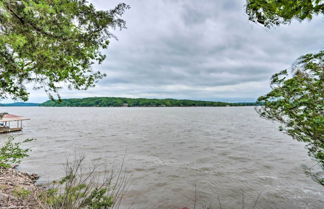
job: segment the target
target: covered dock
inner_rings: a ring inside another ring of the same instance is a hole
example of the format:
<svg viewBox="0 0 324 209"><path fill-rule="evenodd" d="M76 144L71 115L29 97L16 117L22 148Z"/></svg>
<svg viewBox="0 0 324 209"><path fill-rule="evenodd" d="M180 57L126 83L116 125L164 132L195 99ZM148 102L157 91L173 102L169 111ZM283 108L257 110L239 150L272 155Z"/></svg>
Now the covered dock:
<svg viewBox="0 0 324 209"><path fill-rule="evenodd" d="M24 117L6 113L0 113L0 134L4 133L8 133L12 132L21 131L23 128L22 121L29 120L31 119L27 118Z"/></svg>

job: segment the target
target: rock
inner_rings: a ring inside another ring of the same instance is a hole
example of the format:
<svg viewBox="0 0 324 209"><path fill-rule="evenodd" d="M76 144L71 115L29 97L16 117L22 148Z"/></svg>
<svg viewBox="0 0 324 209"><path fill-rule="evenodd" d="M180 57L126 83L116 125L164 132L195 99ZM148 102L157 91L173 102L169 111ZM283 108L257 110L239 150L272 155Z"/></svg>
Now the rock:
<svg viewBox="0 0 324 209"><path fill-rule="evenodd" d="M40 176L36 174L32 174L28 176L30 177L30 179L35 183L40 177Z"/></svg>
<svg viewBox="0 0 324 209"><path fill-rule="evenodd" d="M8 195L1 192L0 193L0 202L8 198L9 196Z"/></svg>

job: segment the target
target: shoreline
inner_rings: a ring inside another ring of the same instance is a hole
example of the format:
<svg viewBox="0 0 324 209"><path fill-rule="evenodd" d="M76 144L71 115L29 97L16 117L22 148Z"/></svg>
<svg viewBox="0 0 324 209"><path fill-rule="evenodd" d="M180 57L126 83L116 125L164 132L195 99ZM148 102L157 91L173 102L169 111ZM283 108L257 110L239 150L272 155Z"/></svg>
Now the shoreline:
<svg viewBox="0 0 324 209"><path fill-rule="evenodd" d="M38 198L41 193L43 189L35 184L38 179L40 177L36 174L30 174L25 172L19 171L14 168L0 168L0 209L15 208L28 208L26 209L42 208L41 204Z"/></svg>

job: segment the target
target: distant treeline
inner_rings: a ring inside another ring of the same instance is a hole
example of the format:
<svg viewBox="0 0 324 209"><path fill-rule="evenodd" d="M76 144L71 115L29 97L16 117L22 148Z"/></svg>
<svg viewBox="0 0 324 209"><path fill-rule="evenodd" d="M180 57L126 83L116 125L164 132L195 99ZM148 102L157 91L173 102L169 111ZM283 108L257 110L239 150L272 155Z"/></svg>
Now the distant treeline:
<svg viewBox="0 0 324 209"><path fill-rule="evenodd" d="M64 107L121 107L125 106L130 107L180 107L201 106L253 106L257 103L232 103L220 102L206 101L188 100L166 99L154 99L140 98L132 99L134 98L111 97L90 97L92 98L69 99L63 99L60 101L52 101L50 100L39 105L41 106Z"/></svg>
<svg viewBox="0 0 324 209"><path fill-rule="evenodd" d="M39 104L37 103L30 103L20 102L16 102L14 103L0 104L0 106L39 106Z"/></svg>

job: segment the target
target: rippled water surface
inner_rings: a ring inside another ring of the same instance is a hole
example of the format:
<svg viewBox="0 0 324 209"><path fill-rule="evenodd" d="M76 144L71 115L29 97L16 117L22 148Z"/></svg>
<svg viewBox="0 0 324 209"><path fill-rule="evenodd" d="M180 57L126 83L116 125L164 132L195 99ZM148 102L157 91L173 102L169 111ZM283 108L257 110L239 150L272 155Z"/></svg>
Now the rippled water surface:
<svg viewBox="0 0 324 209"><path fill-rule="evenodd" d="M234 209L241 208L243 193L245 208L252 208L258 196L260 197L255 208L300 208L319 209L324 208L324 187L320 186L314 182L304 173L303 166L311 166L315 164L308 157L303 144L295 141L278 131L276 124L258 117L253 107L179 108L59 108L37 107L0 107L0 112L4 111L32 118L24 124L24 131L14 134L20 138L32 137L38 139L30 144L33 150L30 157L21 164L20 169L26 171L41 174L40 184L63 176L63 165L67 158L72 158L76 155L84 154L89 161L104 168L118 168L125 157L124 166L129 177L128 190L121 208L143 208L147 209L164 208L180 209L184 207L192 208L196 199L196 208L219 208L219 199L223 209ZM0 140L4 141L8 135L0 135Z"/></svg>

